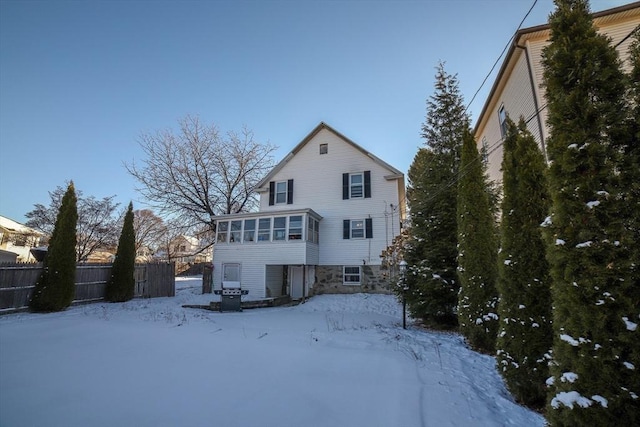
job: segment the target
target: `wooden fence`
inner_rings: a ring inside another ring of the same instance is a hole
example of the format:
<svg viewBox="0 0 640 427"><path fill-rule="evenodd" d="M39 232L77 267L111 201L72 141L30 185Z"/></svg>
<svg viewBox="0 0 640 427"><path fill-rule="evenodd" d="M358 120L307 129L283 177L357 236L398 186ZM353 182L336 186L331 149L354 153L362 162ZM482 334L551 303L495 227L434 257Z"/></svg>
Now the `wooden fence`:
<svg viewBox="0 0 640 427"><path fill-rule="evenodd" d="M27 309L36 282L42 271L43 267L41 263L35 264L0 264L0 314ZM167 297L175 296L175 263L149 263L147 264L136 264L134 273L135 281L134 297L141 298ZM103 300L106 284L110 276L112 264L78 264L76 268L74 303L83 303Z"/></svg>

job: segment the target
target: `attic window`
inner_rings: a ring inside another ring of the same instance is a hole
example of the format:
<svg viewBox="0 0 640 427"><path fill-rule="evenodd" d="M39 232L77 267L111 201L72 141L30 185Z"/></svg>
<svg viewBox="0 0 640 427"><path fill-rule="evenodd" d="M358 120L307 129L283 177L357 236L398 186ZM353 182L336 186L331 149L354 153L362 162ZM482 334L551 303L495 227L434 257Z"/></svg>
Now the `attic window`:
<svg viewBox="0 0 640 427"><path fill-rule="evenodd" d="M328 144L326 143L322 144L320 144L319 148L319 152L322 156L322 154L327 154L328 152Z"/></svg>

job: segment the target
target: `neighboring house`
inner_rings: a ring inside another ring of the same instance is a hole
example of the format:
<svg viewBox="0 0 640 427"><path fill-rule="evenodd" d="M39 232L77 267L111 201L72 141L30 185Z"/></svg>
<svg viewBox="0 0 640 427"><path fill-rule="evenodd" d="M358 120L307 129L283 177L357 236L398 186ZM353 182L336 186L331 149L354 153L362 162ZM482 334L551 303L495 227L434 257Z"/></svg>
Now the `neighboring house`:
<svg viewBox="0 0 640 427"><path fill-rule="evenodd" d="M3 216L0 216L0 249L16 254L15 258L17 262L36 262L35 258L30 252L31 249L38 246L43 235L42 233ZM4 254L4 259L9 259L10 254Z"/></svg>
<svg viewBox="0 0 640 427"><path fill-rule="evenodd" d="M214 288L242 286L251 296L261 298L288 295L295 299L319 293L390 292L387 272L382 268L380 255L400 231L400 227L405 215L405 186L403 173L383 161L324 123L319 123L256 187L260 197L260 210L256 213L231 214L218 217L216 227L217 232L214 257Z"/></svg>
<svg viewBox="0 0 640 427"><path fill-rule="evenodd" d="M171 260L175 261L179 263L189 264L207 262L211 262L211 256L210 251L203 248L201 240L192 236L180 235L171 241L169 245Z"/></svg>
<svg viewBox="0 0 640 427"><path fill-rule="evenodd" d="M477 121L474 132L479 149L484 147L488 152L487 158L489 175L492 180L501 181L503 176L500 170L503 155L502 142L506 129L505 122L507 116L517 123L522 115L528 122L527 127L536 139L546 159L546 141L549 136L549 129L546 123L547 117L545 90L542 86L543 80L542 49L549 44L550 30L548 24L519 30L514 36L512 44ZM600 33L609 37L615 46L626 70L630 70L630 65L628 50L633 37L628 37L640 23L640 1L593 14L594 23Z"/></svg>

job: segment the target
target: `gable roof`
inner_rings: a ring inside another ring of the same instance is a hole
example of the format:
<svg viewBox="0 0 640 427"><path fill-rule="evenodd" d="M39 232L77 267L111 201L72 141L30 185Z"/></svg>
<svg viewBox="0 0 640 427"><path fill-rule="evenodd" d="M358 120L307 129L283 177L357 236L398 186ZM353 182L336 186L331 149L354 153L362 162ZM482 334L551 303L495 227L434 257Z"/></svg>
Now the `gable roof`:
<svg viewBox="0 0 640 427"><path fill-rule="evenodd" d="M266 185L274 175L278 172L311 140L323 129L331 132L346 142L379 165L389 170L392 178L399 178L404 177L404 174L400 171L382 160L348 138L325 123L321 121L300 143L296 145L292 151L288 154L257 184L257 188L259 189Z"/></svg>
<svg viewBox="0 0 640 427"><path fill-rule="evenodd" d="M518 48L522 47L521 42L527 39L542 37L549 37L550 30L550 26L548 23L518 30L513 36L509 49L494 81L494 83L488 95L474 127L474 134L476 134L490 105L492 100L500 85ZM613 15L627 16L631 13L631 17L638 12L636 9L640 8L640 1L636 1L628 4L592 13L591 16L596 24L604 22Z"/></svg>
<svg viewBox="0 0 640 427"><path fill-rule="evenodd" d="M0 215L0 228L3 228L11 232L24 234L39 235L43 235L43 233L12 220L6 217Z"/></svg>

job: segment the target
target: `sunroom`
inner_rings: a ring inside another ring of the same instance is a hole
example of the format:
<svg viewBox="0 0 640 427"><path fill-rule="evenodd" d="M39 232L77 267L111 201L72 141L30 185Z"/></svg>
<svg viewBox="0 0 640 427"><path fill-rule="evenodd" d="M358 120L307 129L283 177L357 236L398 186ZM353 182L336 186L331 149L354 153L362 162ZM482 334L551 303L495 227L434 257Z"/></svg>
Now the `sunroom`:
<svg viewBox="0 0 640 427"><path fill-rule="evenodd" d="M288 295L295 299L306 296L315 280L315 267L319 261L319 228L322 217L311 209L298 209L296 210L270 211L255 213L231 214L220 217L216 222L216 243L214 249L214 264L213 283L214 289L225 287L239 287L249 291L249 298L267 298Z"/></svg>

